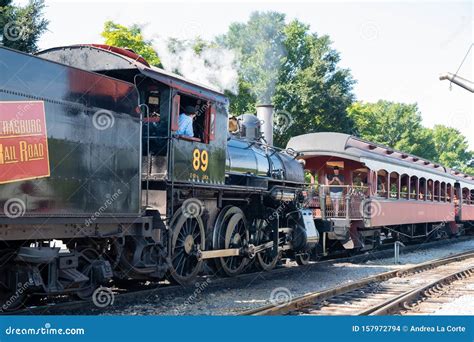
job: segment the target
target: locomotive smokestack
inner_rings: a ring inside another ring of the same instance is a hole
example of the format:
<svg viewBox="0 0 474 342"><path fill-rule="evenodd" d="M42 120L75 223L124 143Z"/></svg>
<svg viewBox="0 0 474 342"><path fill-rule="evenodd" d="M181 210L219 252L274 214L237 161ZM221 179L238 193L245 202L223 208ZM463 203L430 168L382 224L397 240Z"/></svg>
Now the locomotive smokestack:
<svg viewBox="0 0 474 342"><path fill-rule="evenodd" d="M273 146L273 109L274 109L273 105L264 104L262 105L257 105L257 117L262 123L261 128L264 138L268 145Z"/></svg>

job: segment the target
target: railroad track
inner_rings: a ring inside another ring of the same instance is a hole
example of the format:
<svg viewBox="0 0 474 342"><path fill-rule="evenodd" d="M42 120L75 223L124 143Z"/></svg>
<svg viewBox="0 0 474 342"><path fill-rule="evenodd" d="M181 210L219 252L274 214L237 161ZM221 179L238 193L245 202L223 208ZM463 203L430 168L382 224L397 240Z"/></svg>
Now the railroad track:
<svg viewBox="0 0 474 342"><path fill-rule="evenodd" d="M387 272L352 283L320 292L311 293L285 302L276 302L270 305L245 312L242 315L386 315L400 313L407 313L411 311L424 301L432 299L453 286L449 284L455 284L459 287L466 282L472 282L474 271L474 250L396 270Z"/></svg>
<svg viewBox="0 0 474 342"><path fill-rule="evenodd" d="M259 273L263 277L270 279L296 270L297 269L317 267L321 265L328 264L335 262L346 262L359 263L377 259L389 257L393 255L393 250L389 246L385 246L388 248L367 253L350 256L343 256L329 258L318 262L314 262L304 266L292 267L279 267L270 272L254 272L242 274L232 278L227 278L211 276L203 277L196 280L196 284L208 281L208 289L223 286L238 286L239 283L244 283L254 278ZM1 312L0 315L51 315L66 314L80 310L93 312L94 311L100 312L101 308L96 307L91 300L82 300L66 299L62 298L55 302L44 304L36 304L14 312ZM119 305L129 302L133 302L137 298L141 298L152 295L162 295L173 296L174 293L181 294L185 291L193 291L194 285L184 289L182 285L160 284L131 290L114 288L112 289L115 295L114 304ZM447 245L472 239L472 236L465 236L460 238L435 241L422 244L417 244L409 245L403 248L404 253L420 250L427 250L434 247Z"/></svg>
<svg viewBox="0 0 474 342"><path fill-rule="evenodd" d="M471 276L459 276L452 281L445 283L440 286L431 288L425 292L421 293L417 300L402 308L398 313L401 315L424 315L435 314L447 304L455 311L451 313L447 311L440 312L439 314L446 315L472 314L472 303L466 305L465 301L456 302L460 297L467 296L470 298L474 297L474 277L471 273Z"/></svg>

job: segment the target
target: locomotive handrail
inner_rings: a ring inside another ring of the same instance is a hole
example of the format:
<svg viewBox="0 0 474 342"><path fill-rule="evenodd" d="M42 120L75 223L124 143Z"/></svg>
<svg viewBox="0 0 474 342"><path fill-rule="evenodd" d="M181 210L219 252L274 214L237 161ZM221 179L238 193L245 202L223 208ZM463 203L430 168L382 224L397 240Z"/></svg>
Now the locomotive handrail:
<svg viewBox="0 0 474 342"><path fill-rule="evenodd" d="M349 194L358 193L367 191L369 189L367 186L347 185L328 185L312 183L306 183L305 188L308 190L318 190L324 189L339 188L343 188L343 191L347 190L348 195Z"/></svg>
<svg viewBox="0 0 474 342"><path fill-rule="evenodd" d="M265 142L255 140L253 141L247 141L249 145L248 148L249 148L254 145L259 145L266 148L273 150L273 153L270 155L273 155L278 152L284 152L294 157L295 158L303 154L292 149L290 148L285 149L270 145L269 145ZM242 140L246 141L244 139L240 139L238 140Z"/></svg>
<svg viewBox="0 0 474 342"><path fill-rule="evenodd" d="M327 189L330 191L331 189L338 188L343 188L343 191L347 190L347 193L350 194L363 191L364 192L368 190L369 189L368 186L348 185L328 185L320 184L319 187L321 189Z"/></svg>

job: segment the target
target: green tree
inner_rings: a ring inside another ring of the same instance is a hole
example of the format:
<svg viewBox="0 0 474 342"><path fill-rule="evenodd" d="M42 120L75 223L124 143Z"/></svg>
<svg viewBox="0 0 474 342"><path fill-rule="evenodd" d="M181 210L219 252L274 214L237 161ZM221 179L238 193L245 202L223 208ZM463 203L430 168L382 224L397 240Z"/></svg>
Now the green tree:
<svg viewBox="0 0 474 342"><path fill-rule="evenodd" d="M315 33L310 32L309 26L295 20L285 26L284 32L285 38L284 42L286 53L280 71L273 102L277 111L277 117L283 117L283 127L279 127L275 139L276 144L284 147L291 136L321 131L352 132L353 122L347 115L346 109L353 102L354 98L352 91L354 81L348 69L343 69L338 66L340 59L339 53L331 47L331 42L328 36L319 36Z"/></svg>
<svg viewBox="0 0 474 342"><path fill-rule="evenodd" d="M441 164L456 169L473 174L474 169L468 165L474 157L473 151L469 151L469 145L466 138L461 134L459 130L441 125L435 125L432 130L432 137L434 145L436 157L435 160Z"/></svg>
<svg viewBox="0 0 474 342"><path fill-rule="evenodd" d="M284 43L285 14L274 12L253 12L247 23L235 23L231 24L226 34L216 39L220 45L233 50L237 53L239 73L241 81L241 88L246 90L252 94L257 102L262 104L266 104L270 103L278 77L283 57L286 55Z"/></svg>
<svg viewBox="0 0 474 342"><path fill-rule="evenodd" d="M37 44L40 37L47 29L48 22L43 16L44 4L44 0L29 0L28 4L24 6L19 6L13 5L12 0L2 0L0 3L0 26L1 30L0 39L0 45L25 52L30 53L37 51L38 47Z"/></svg>
<svg viewBox="0 0 474 342"><path fill-rule="evenodd" d="M474 175L474 165L470 165L470 161L474 158L474 153L469 150L469 145L466 138L456 129L437 124L433 129L423 127L421 115L416 104L397 103L381 100L375 103L354 102L347 110L349 117L353 120L355 127L354 133L364 139L375 142L428 159L448 167L454 168Z"/></svg>
<svg viewBox="0 0 474 342"><path fill-rule="evenodd" d="M113 46L131 49L136 53L140 55L151 65L162 67L161 62L155 50L154 50L150 41L144 39L142 32L142 28L138 25L135 24L129 27L118 24L108 20L104 25L104 30L101 35L105 38L105 44Z"/></svg>
<svg viewBox="0 0 474 342"><path fill-rule="evenodd" d="M437 156L435 149L431 131L423 127L421 115L416 104L411 104L397 103L381 100L375 103L369 103L357 102L352 104L347 110L348 116L354 121L354 133L364 139L386 145L393 148L420 156L431 160L435 160Z"/></svg>
<svg viewBox="0 0 474 342"><path fill-rule="evenodd" d="M284 15L276 12L254 12L247 23L235 23L230 26L228 32L217 39L219 44L237 52L237 66L239 70L239 92L236 96L229 93L230 101L230 110L232 114L241 114L247 112L255 112L256 103L273 103L276 111L275 145L284 147L291 136L306 133L326 130L344 132L350 132L352 125L346 114L346 109L353 101L352 87L354 82L348 70L339 68L339 53L332 48L330 39L326 36L319 37L316 33L311 33L308 26L296 20L286 25Z"/></svg>
<svg viewBox="0 0 474 342"><path fill-rule="evenodd" d="M463 167L462 171L470 175L474 175L474 160L473 158L467 165ZM474 153L472 150L471 153L474 157Z"/></svg>

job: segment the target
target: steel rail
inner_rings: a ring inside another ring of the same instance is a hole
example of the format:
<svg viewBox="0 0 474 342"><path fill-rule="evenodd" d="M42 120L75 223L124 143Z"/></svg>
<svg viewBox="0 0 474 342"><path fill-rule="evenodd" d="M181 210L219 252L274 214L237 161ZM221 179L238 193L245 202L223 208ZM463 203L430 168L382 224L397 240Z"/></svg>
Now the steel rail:
<svg viewBox="0 0 474 342"><path fill-rule="evenodd" d="M413 290L406 292L399 296L395 298L390 299L383 303L379 305L362 312L358 315L388 315L398 310L403 303L408 303L413 301L420 297L424 292L430 289L435 287L440 284L444 283L449 282L454 279L455 281L459 277L464 277L470 275L474 270L474 264L468 267L461 270L456 271L449 274L441 277L427 284Z"/></svg>
<svg viewBox="0 0 474 342"><path fill-rule="evenodd" d="M395 270L382 273L374 276L368 277L352 283L336 287L320 292L315 292L293 299L289 302L280 305L276 304L272 304L243 312L241 315L285 315L297 311L315 304L366 286L373 283L379 283L394 278L416 273L422 271L431 269L454 262L474 257L474 250L429 261L412 266L407 267L400 270ZM394 301L403 297L402 295L390 300ZM368 314L369 310L365 313Z"/></svg>

